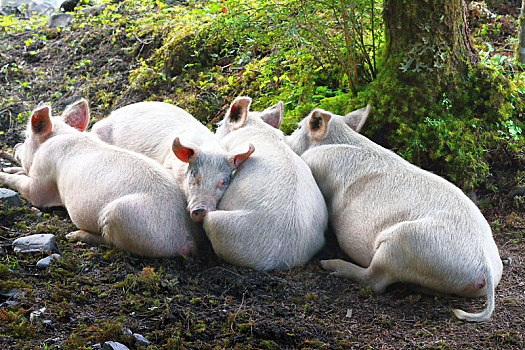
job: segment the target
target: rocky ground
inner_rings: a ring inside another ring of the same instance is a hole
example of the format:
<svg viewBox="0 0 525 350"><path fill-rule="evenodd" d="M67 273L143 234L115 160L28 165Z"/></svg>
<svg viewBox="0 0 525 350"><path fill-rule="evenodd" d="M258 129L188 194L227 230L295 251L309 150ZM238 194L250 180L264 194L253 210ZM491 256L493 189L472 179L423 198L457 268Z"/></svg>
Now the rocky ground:
<svg viewBox="0 0 525 350"><path fill-rule="evenodd" d="M490 321L478 324L465 323L456 319L451 312L452 307L474 312L483 308L485 300L423 295L402 286L393 286L385 295L376 295L352 282L332 277L320 268L319 259L342 256L330 234L326 248L306 266L288 271L258 272L225 264L206 246L197 258L150 259L138 258L105 246L98 247L69 243L64 235L75 229L64 210L57 208L38 210L22 199L22 205L0 204L0 349L65 349L98 348L107 341L119 342L131 348L257 348L266 349L289 348L431 348L435 349L482 348L525 349L525 203L522 197L508 196L516 189L518 181L508 175L507 168L520 166L506 162L505 150L501 150L499 158L494 160L491 179L475 193L478 205L490 223L505 266L503 276L496 294L496 309ZM152 95L146 88L138 89L128 83L129 71L139 65L139 58L153 45L154 37L129 35L108 24L80 26L84 21L78 18L70 29L56 30L27 29L14 33L0 33L0 143L8 151L20 140L26 116L41 100L51 102L57 111L80 97L90 98L93 118L101 118L114 108ZM53 252L61 255L46 268L37 267L37 262L51 253L16 253L12 245L14 239L32 234L53 234L57 239ZM511 25L516 12L509 1L493 11L506 11L505 23ZM166 87L163 93L168 95L181 87L174 85ZM509 48L503 39L499 41L501 52ZM116 8L115 13L126 13L124 9ZM515 36L515 26L509 29L510 33Z"/></svg>

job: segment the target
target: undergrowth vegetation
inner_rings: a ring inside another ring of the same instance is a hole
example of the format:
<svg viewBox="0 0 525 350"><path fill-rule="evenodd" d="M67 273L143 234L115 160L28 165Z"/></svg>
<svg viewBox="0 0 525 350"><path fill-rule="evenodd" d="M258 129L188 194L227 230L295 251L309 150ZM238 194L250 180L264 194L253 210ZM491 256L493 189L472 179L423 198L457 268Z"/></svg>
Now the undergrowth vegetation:
<svg viewBox="0 0 525 350"><path fill-rule="evenodd" d="M263 109L281 100L286 104L282 131L292 133L296 123L316 106L341 114L368 104L372 104L372 115L363 132L412 162L448 178L466 190L481 186L491 174L491 152L507 152L513 164L523 164L524 124L521 117L525 89L523 68L514 60L513 54L493 47L489 40L509 28L515 30L516 23L507 18L488 21L477 19L471 25L480 59L479 65L470 67L467 81L455 81L455 76L445 77L454 83L437 84L428 67L417 62L418 55L434 54L435 69L443 68L448 54L445 46L433 47L424 43L416 47L420 52L408 53L398 68L386 67L383 61L384 49L383 0L325 0L319 1L293 0L222 0L175 2L168 1L126 0L108 3L100 14L77 11L71 28L46 29L43 17L24 20L12 17L0 17L0 35L23 35L25 60L37 60L54 50L51 43L59 40L70 55L69 67L56 67L64 71L65 82L54 86L48 71L27 71L23 61L7 61L0 68L0 78L18 86L20 99L3 102L13 105L39 98L62 106L69 102L65 97L89 97L96 119L106 116L113 108L141 100L159 100L177 104L205 123L218 121L233 98L239 95L248 95L254 99L254 108ZM94 52L93 45L106 45L112 53L104 63L97 63L89 55ZM11 111L10 119L23 122L31 108ZM409 84L417 76L428 76L428 84L417 86ZM509 38L507 48L514 49L516 41ZM32 97L39 90L44 96ZM82 75L73 78L71 71Z"/></svg>

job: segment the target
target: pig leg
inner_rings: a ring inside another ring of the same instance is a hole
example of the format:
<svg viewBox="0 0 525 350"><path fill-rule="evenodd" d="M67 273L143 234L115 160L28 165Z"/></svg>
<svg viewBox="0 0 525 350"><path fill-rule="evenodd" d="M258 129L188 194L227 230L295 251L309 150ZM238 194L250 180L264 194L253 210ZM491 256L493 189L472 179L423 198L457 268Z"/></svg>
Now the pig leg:
<svg viewBox="0 0 525 350"><path fill-rule="evenodd" d="M9 174L17 174L17 175L21 174L25 174L25 171L23 167L5 167L7 168L3 168L2 171Z"/></svg>
<svg viewBox="0 0 525 350"><path fill-rule="evenodd" d="M253 221L246 218L250 215L250 211L242 210L229 211L225 210L217 210L208 213L204 218L203 227L215 253L224 260L232 264L242 266L248 266L257 270L265 270L268 262L253 257L257 255L257 249L250 248L250 245L256 246L259 244L253 241L256 239L250 237L251 232L259 232L258 228L247 223ZM261 247L266 250L268 247Z"/></svg>
<svg viewBox="0 0 525 350"><path fill-rule="evenodd" d="M62 205L56 186L55 182L45 177L33 178L23 174L11 174L0 172L0 183L1 183L15 190L30 201L34 206L57 206Z"/></svg>
<svg viewBox="0 0 525 350"><path fill-rule="evenodd" d="M399 256L414 256L414 252L403 252L407 244L404 245L397 241L406 240L405 233L410 230L414 229L414 226L420 226L422 220L402 222L389 227L378 234L376 240L376 250L373 256L372 260L367 268L363 268L351 263L338 259L321 261L322 266L333 275L353 280L361 284L370 286L373 291L377 293L383 293L388 285L401 280L396 277L398 270L407 269L406 262Z"/></svg>
<svg viewBox="0 0 525 350"><path fill-rule="evenodd" d="M321 265L325 270L329 271L331 275L338 277L346 278L357 282L361 284L370 286L374 292L379 294L384 292L387 286L395 282L391 277L378 267L370 268L363 268L355 264L338 259L333 259L331 260L325 260L321 261ZM372 263L374 263L373 259Z"/></svg>
<svg viewBox="0 0 525 350"><path fill-rule="evenodd" d="M433 290L456 294L464 294L464 290L471 285L475 285L480 278L481 273L475 267L480 265L465 251L461 251L459 256L456 252L462 247L458 246L456 234L447 231L444 225L428 218L412 221L401 222L386 229L377 236L376 243L376 251L370 264L366 269L343 261L331 260L322 262L323 267L337 276L345 277L369 286L376 292L382 293L388 285L397 282L413 283Z"/></svg>
<svg viewBox="0 0 525 350"><path fill-rule="evenodd" d="M185 228L181 218L175 211L168 208L165 203L160 203L142 194L132 194L120 198L110 203L103 209L99 224L104 239L121 250L125 250L137 255L153 257L178 256L187 256L194 252L195 244L191 235Z"/></svg>
<svg viewBox="0 0 525 350"><path fill-rule="evenodd" d="M86 243L90 245L98 245L105 244L106 242L104 238L99 234L93 233L87 231L81 230L77 230L66 235L66 239L67 239L74 242L82 242Z"/></svg>

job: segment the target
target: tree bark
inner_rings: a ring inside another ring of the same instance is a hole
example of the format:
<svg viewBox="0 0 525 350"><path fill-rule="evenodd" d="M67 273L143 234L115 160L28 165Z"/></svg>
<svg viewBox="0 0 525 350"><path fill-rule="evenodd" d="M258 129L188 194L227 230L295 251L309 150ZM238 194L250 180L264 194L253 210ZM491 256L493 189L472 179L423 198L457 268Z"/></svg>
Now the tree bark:
<svg viewBox="0 0 525 350"><path fill-rule="evenodd" d="M522 4L520 13L519 24L519 45L518 54L519 62L523 64L525 64L525 0L522 0Z"/></svg>
<svg viewBox="0 0 525 350"><path fill-rule="evenodd" d="M507 119L513 107L510 97L508 80L479 64L479 58L471 42L467 21L468 10L464 0L384 0L385 45L377 78L367 88L357 103L372 105L372 111L365 133L381 144L393 149L413 163L447 177L465 189L471 189L485 179L488 174L488 165L484 148L480 143L481 134L490 129L496 135L501 132L495 129Z"/></svg>
<svg viewBox="0 0 525 350"><path fill-rule="evenodd" d="M398 0L385 0L384 9L386 66L398 66L403 72L432 73L438 76L449 73L462 75L467 74L467 65L478 62L478 57L473 47L469 36L466 18L467 14L467 6L464 0L432 0L420 1Z"/></svg>

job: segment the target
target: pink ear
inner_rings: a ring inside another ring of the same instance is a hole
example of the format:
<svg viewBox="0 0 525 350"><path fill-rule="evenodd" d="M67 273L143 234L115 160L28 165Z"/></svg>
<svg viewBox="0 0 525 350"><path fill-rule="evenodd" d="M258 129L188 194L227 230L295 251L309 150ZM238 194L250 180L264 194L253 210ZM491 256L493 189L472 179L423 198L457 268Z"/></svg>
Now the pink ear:
<svg viewBox="0 0 525 350"><path fill-rule="evenodd" d="M371 105L367 105L366 107L359 109L349 113L343 117L347 125L357 132L359 132L363 126L369 114L371 109Z"/></svg>
<svg viewBox="0 0 525 350"><path fill-rule="evenodd" d="M173 142L173 143L172 147L173 151L177 158L183 162L188 163L196 159L198 155L198 151L194 149L189 147L183 146L180 142L180 140L177 136Z"/></svg>
<svg viewBox="0 0 525 350"><path fill-rule="evenodd" d="M251 102L251 98L247 97L238 97L233 101L231 105L228 113L225 118L233 131L241 127L245 124Z"/></svg>
<svg viewBox="0 0 525 350"><path fill-rule="evenodd" d="M50 118L51 111L49 106L44 106L34 110L31 116L31 127L34 134L41 136L47 136L52 130L52 124Z"/></svg>
<svg viewBox="0 0 525 350"><path fill-rule="evenodd" d="M310 133L314 139L319 140L323 139L327 131L328 127L328 123L331 118L331 114L328 112L318 108L313 110L310 116L307 124L309 129Z"/></svg>
<svg viewBox="0 0 525 350"><path fill-rule="evenodd" d="M268 108L262 112L261 113L261 119L268 124L277 129L279 129L282 122L283 114L283 102L281 101L275 105L271 107Z"/></svg>
<svg viewBox="0 0 525 350"><path fill-rule="evenodd" d="M84 131L88 125L90 117L89 116L89 109L87 101L84 99L82 99L68 106L62 115L63 120L69 125L74 128L80 131Z"/></svg>
<svg viewBox="0 0 525 350"><path fill-rule="evenodd" d="M229 161L230 166L237 168L247 159L251 156L255 150L254 146L250 143L249 146L249 150L246 152L237 154L231 157Z"/></svg>

